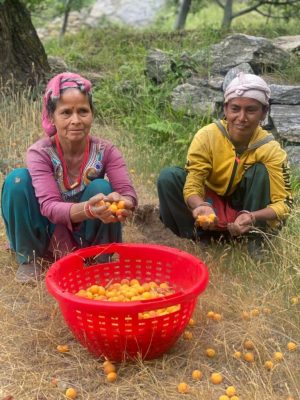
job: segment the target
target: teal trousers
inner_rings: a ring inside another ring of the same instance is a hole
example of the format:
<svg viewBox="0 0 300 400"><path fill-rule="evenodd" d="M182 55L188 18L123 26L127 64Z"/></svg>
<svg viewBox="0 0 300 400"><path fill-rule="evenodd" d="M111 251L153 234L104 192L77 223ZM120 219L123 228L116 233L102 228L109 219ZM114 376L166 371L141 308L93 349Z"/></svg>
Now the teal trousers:
<svg viewBox="0 0 300 400"><path fill-rule="evenodd" d="M13 171L7 176L2 187L1 210L10 247L16 254L18 263L26 263L32 260L35 254L36 257L46 257L51 238L55 230L56 226L45 217L41 215L39 204L36 197L29 172L24 167ZM115 242L122 242L122 237L121 224L118 222L111 224L105 224L97 219L83 221L75 226L73 232L68 231L78 248L99 244ZM109 194L113 191L109 182L103 179L96 179L89 184L81 195L79 202L83 202L95 195L99 193Z"/></svg>
<svg viewBox="0 0 300 400"><path fill-rule="evenodd" d="M204 235L213 235L211 231L203 231L201 228L195 229L195 221L190 210L186 206L183 196L183 189L186 179L187 173L183 168L177 167L167 167L160 172L157 183L159 202L160 217L165 226L172 230L177 236L194 240L198 237ZM232 208L239 211L242 210L254 211L265 208L270 202L270 187L269 176L266 167L260 163L255 164L246 171L242 180L234 193L224 200L229 202ZM267 225L262 222L259 229L264 229Z"/></svg>

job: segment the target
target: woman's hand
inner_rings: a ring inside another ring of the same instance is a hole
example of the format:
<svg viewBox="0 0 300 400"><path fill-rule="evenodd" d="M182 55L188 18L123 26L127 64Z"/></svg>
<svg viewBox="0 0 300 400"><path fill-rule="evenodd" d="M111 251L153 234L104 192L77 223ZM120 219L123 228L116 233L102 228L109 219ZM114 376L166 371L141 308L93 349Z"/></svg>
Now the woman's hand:
<svg viewBox="0 0 300 400"><path fill-rule="evenodd" d="M227 228L228 226L228 231L230 232L231 236L239 236L246 233L250 230L253 225L254 220L252 219L254 218L252 213L248 213L244 212L239 215L233 223L228 223Z"/></svg>
<svg viewBox="0 0 300 400"><path fill-rule="evenodd" d="M215 230L218 222L218 218L214 212L213 208L207 205L201 205L192 210L193 217L197 220L194 222L204 230ZM214 216L213 218L211 217Z"/></svg>
<svg viewBox="0 0 300 400"><path fill-rule="evenodd" d="M100 219L104 223L124 222L126 219L132 215L133 203L129 198L121 196L118 192L113 192L108 195L98 194L94 196L88 200L88 206L91 213L94 217ZM109 203L116 203L121 208L116 208L115 210L111 209Z"/></svg>

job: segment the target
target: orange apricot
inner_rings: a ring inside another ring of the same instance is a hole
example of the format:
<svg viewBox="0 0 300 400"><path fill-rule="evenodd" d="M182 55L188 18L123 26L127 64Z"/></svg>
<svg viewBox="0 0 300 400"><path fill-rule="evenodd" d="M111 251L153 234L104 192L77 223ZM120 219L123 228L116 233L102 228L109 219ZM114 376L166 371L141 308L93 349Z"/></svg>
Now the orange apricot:
<svg viewBox="0 0 300 400"><path fill-rule="evenodd" d="M216 355L216 351L212 348L207 348L205 352L206 356L210 358L214 358Z"/></svg>
<svg viewBox="0 0 300 400"><path fill-rule="evenodd" d="M244 345L243 345L245 349L249 350L253 350L254 348L254 343L250 340L248 339L244 341Z"/></svg>
<svg viewBox="0 0 300 400"><path fill-rule="evenodd" d="M112 203L109 208L112 213L116 213L116 212L118 209L117 205L115 204L117 203Z"/></svg>
<svg viewBox="0 0 300 400"><path fill-rule="evenodd" d="M117 204L117 208L120 209L124 209L125 207L125 201L124 200L120 200Z"/></svg>
<svg viewBox="0 0 300 400"><path fill-rule="evenodd" d="M193 337L193 333L189 331L185 331L183 336L185 340L191 340Z"/></svg>
<svg viewBox="0 0 300 400"><path fill-rule="evenodd" d="M222 319L222 315L218 313L214 313L213 317L211 318L215 321L221 321Z"/></svg>
<svg viewBox="0 0 300 400"><path fill-rule="evenodd" d="M178 384L177 389L179 393L188 393L189 391L189 386L186 384L188 383L182 382Z"/></svg>
<svg viewBox="0 0 300 400"><path fill-rule="evenodd" d="M281 352L274 352L273 357L274 360L280 362L281 360L282 362L284 357L283 354Z"/></svg>
<svg viewBox="0 0 300 400"><path fill-rule="evenodd" d="M219 384L223 381L223 377L221 373L220 373L214 372L216 373L212 373L210 377L210 381L214 384Z"/></svg>
<svg viewBox="0 0 300 400"><path fill-rule="evenodd" d="M108 373L106 377L106 380L111 383L116 381L117 379L117 373L113 371L109 373Z"/></svg>
<svg viewBox="0 0 300 400"><path fill-rule="evenodd" d="M272 370L274 366L273 362L271 360L267 360L264 364L264 367L268 370Z"/></svg>
<svg viewBox="0 0 300 400"><path fill-rule="evenodd" d="M287 349L292 352L293 350L294 352L297 348L297 344L293 342L289 342L287 345Z"/></svg>
<svg viewBox="0 0 300 400"><path fill-rule="evenodd" d="M57 349L58 352L63 353L69 352L69 347L66 343L66 345L58 345L56 349Z"/></svg>
<svg viewBox="0 0 300 400"><path fill-rule="evenodd" d="M201 371L199 370L194 370L192 373L192 377L193 379L198 381L199 380L201 379L203 375Z"/></svg>
<svg viewBox="0 0 300 400"><path fill-rule="evenodd" d="M300 297L296 296L294 296L290 298L290 302L292 305L296 305L299 304L300 300Z"/></svg>
<svg viewBox="0 0 300 400"><path fill-rule="evenodd" d="M114 365L110 363L111 364L107 364L104 368L104 373L107 375L112 372L116 372L116 369Z"/></svg>
<svg viewBox="0 0 300 400"><path fill-rule="evenodd" d="M207 216L207 220L209 223L213 223L215 221L216 217L217 216L213 213L212 213Z"/></svg>
<svg viewBox="0 0 300 400"><path fill-rule="evenodd" d="M213 319L214 315L215 315L214 311L208 311L207 316L207 318L212 319Z"/></svg>
<svg viewBox="0 0 300 400"><path fill-rule="evenodd" d="M251 352L246 352L244 355L244 360L250 363L254 362L254 354Z"/></svg>
<svg viewBox="0 0 300 400"><path fill-rule="evenodd" d="M197 217L197 221L199 224L199 225L203 224L207 222L207 218L206 215L198 215Z"/></svg>
<svg viewBox="0 0 300 400"><path fill-rule="evenodd" d="M236 359L240 359L242 354L240 351L236 351L233 353L233 357Z"/></svg>
<svg viewBox="0 0 300 400"><path fill-rule="evenodd" d="M236 388L233 386L228 386L226 389L226 395L231 398L232 398L232 396L236 395Z"/></svg>
<svg viewBox="0 0 300 400"><path fill-rule="evenodd" d="M250 311L250 315L253 317L259 316L260 312L258 309L253 309Z"/></svg>
<svg viewBox="0 0 300 400"><path fill-rule="evenodd" d="M68 388L65 393L66 398L69 399L75 399L77 396L77 391L73 388Z"/></svg>

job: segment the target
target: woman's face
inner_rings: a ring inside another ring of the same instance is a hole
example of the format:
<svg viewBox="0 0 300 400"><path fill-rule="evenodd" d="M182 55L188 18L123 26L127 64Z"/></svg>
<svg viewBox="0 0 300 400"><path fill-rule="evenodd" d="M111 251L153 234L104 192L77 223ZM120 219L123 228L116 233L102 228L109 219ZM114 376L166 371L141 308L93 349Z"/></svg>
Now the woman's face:
<svg viewBox="0 0 300 400"><path fill-rule="evenodd" d="M251 98L247 98L237 97L239 98L234 98L224 105L224 111L228 124L228 131L233 141L243 143L247 143L251 138L260 121L264 120L267 111L267 107L262 105L259 101Z"/></svg>
<svg viewBox="0 0 300 400"><path fill-rule="evenodd" d="M68 141L73 142L83 141L89 133L93 120L93 115L87 95L75 88L65 90L58 101L54 112L52 118L58 134L60 141L64 142Z"/></svg>

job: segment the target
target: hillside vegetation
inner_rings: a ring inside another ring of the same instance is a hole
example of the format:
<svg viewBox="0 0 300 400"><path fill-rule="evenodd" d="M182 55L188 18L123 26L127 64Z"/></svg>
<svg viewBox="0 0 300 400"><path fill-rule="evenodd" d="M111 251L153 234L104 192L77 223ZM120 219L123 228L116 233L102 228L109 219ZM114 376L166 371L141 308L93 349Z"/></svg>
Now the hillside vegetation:
<svg viewBox="0 0 300 400"><path fill-rule="evenodd" d="M60 44L55 39L44 44L48 54L62 57L66 62L69 68L81 72L93 72L99 74L99 79L94 89L94 96L97 114L101 123L112 125L125 131L127 135L140 146L148 150L153 149L164 155L161 163L183 163L187 146L195 132L202 126L210 121L210 117L189 116L173 111L170 105L170 97L172 90L186 78L186 71L180 58L183 53L193 54L200 49L222 40L228 33L209 27L201 27L201 29L178 32L169 32L161 30L135 31L119 27L106 27L96 30L84 30L75 36L66 37ZM145 74L145 59L149 49L158 48L171 54L173 61L173 72L167 81L159 85L150 81ZM274 71L272 78L292 83L300 82L300 61L298 57L283 70ZM262 32L252 26L247 29L240 27L242 33L262 35L270 38L276 36L279 30L281 34L288 34L289 27L274 30L263 26ZM210 72L193 65L200 74L206 75ZM162 164L159 162L152 166L155 173L161 168Z"/></svg>

